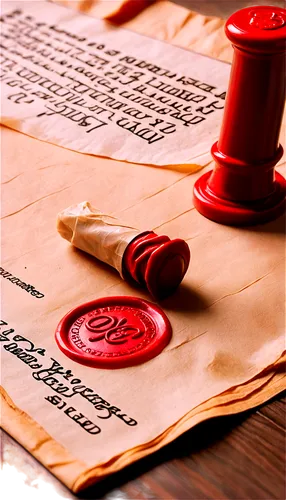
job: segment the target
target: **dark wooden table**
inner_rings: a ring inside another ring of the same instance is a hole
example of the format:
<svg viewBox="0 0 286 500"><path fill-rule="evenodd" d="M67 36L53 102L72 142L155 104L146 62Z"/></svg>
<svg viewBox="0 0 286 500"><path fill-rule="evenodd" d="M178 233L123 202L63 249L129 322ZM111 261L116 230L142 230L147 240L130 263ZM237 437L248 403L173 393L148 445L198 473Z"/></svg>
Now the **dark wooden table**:
<svg viewBox="0 0 286 500"><path fill-rule="evenodd" d="M80 494L81 499L130 500L149 499L196 500L207 499L218 500L225 499L236 500L282 500L286 499L285 481L285 398L281 396L268 404L253 411L229 417L218 418L203 423L191 430L163 449L118 473ZM8 435L2 431L1 450L4 484L11 484L10 496L5 495L0 485L2 499L7 500L21 497L12 495L12 485L23 484L20 493L22 499L56 500L77 498Z"/></svg>

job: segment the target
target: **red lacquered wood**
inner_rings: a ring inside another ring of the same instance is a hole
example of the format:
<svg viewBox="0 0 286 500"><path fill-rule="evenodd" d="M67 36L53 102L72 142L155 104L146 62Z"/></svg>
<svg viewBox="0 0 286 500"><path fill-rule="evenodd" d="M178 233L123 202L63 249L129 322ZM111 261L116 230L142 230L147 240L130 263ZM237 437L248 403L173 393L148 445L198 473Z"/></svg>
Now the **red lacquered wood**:
<svg viewBox="0 0 286 500"><path fill-rule="evenodd" d="M213 171L201 177L196 183L194 189L194 203L199 212L211 219L224 224L235 225L248 225L266 222L281 215L285 209L285 183L283 177L275 174L274 167L282 157L283 149L279 141L285 98L285 52L286 30L286 10L276 7L257 6L240 10L231 16L226 24L226 34L233 44L234 55L222 126L219 140L213 146L211 152L216 164Z"/></svg>
<svg viewBox="0 0 286 500"><path fill-rule="evenodd" d="M170 240L168 236L159 236L153 232L144 232L139 235L128 245L123 256L123 274L126 280L132 280L146 287L152 296L156 299L160 299L166 297L175 291L181 282L188 268L190 260L190 251L186 242L181 239Z"/></svg>

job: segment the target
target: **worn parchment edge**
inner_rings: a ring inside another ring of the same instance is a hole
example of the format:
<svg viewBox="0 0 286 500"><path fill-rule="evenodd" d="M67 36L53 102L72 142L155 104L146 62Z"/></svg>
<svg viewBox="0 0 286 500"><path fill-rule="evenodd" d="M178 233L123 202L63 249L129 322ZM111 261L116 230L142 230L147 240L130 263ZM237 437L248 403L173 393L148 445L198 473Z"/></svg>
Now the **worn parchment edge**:
<svg viewBox="0 0 286 500"><path fill-rule="evenodd" d="M35 136L21 129L21 125L17 122L13 121L13 127L12 124L12 120L10 117L0 116L0 127L4 127L22 134L35 140L52 145L75 153L99 158L112 160L112 161L155 168L186 172L191 173L195 173L201 170L210 164L213 160L210 152L206 151L196 156L191 158L183 163L164 163L160 164L156 163L145 163L133 161L126 159L121 159L98 153L97 154L88 152L82 151L53 142ZM214 136L214 142L218 141L218 136ZM198 54L201 55L205 54Z"/></svg>
<svg viewBox="0 0 286 500"><path fill-rule="evenodd" d="M109 462L103 463L91 468L86 463L74 458L71 453L49 435L47 431L25 412L15 405L4 389L0 385L1 407L1 427L24 447L54 475L75 493L97 482L107 476L122 469L130 463L140 459L158 450L178 437L202 421L215 417L239 413L255 407L264 403L281 392L285 389L285 377L286 355L284 353L276 362L265 369L250 381L228 390L223 393L208 400L189 412L160 436L148 443L143 444L135 448L127 450L122 454L112 458Z"/></svg>

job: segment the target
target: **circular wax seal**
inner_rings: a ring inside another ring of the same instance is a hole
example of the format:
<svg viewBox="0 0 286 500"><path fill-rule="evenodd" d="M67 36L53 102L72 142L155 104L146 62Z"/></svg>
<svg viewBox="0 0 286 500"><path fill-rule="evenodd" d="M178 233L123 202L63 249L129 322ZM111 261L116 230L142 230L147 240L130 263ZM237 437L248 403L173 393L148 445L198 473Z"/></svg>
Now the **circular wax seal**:
<svg viewBox="0 0 286 500"><path fill-rule="evenodd" d="M68 312L62 319L57 327L55 336L58 346L68 357L82 364L98 368L122 368L143 363L158 355L171 340L172 330L169 320L162 310L154 304L138 298L125 296L115 296L102 298L81 305Z"/></svg>

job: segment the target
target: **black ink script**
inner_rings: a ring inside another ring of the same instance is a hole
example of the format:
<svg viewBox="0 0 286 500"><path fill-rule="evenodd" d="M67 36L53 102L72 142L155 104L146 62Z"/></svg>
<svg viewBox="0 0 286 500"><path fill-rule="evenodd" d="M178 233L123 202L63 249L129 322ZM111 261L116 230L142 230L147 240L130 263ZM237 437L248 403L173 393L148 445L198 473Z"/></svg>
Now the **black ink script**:
<svg viewBox="0 0 286 500"><path fill-rule="evenodd" d="M4 320L0 320L0 342L3 346L4 350L15 356L22 362L26 364L31 369L34 380L43 383L62 398L70 399L79 396L88 401L93 407L96 412L97 417L101 419L108 419L115 416L129 426L137 426L137 421L126 414L118 407L112 405L93 390L85 385L82 380L76 377L71 370L65 368L55 359L47 356L48 366L44 366L44 359L46 356L46 350L41 347L36 347L32 341L16 333ZM61 400L53 400L59 403Z"/></svg>
<svg viewBox="0 0 286 500"><path fill-rule="evenodd" d="M1 267L0 268L0 276L7 279L7 280L23 289L24 290L29 293L33 296L37 298L43 298L44 294L36 290L34 286L26 283L24 282L20 279L12 275L12 274Z"/></svg>
<svg viewBox="0 0 286 500"><path fill-rule="evenodd" d="M58 25L51 25L36 18L36 14L27 16L24 12L18 9L1 16L0 52L1 72L0 79L8 91L7 99L18 105L28 105L37 102L42 110L37 117L45 116L50 120L58 118L66 120L71 126L80 127L84 132L93 135L104 126L107 131L117 126L150 146L169 137L186 127L195 128L223 109L225 97L225 92L214 85L190 76L181 75L174 71L124 53L116 48L96 40L90 40Z"/></svg>

